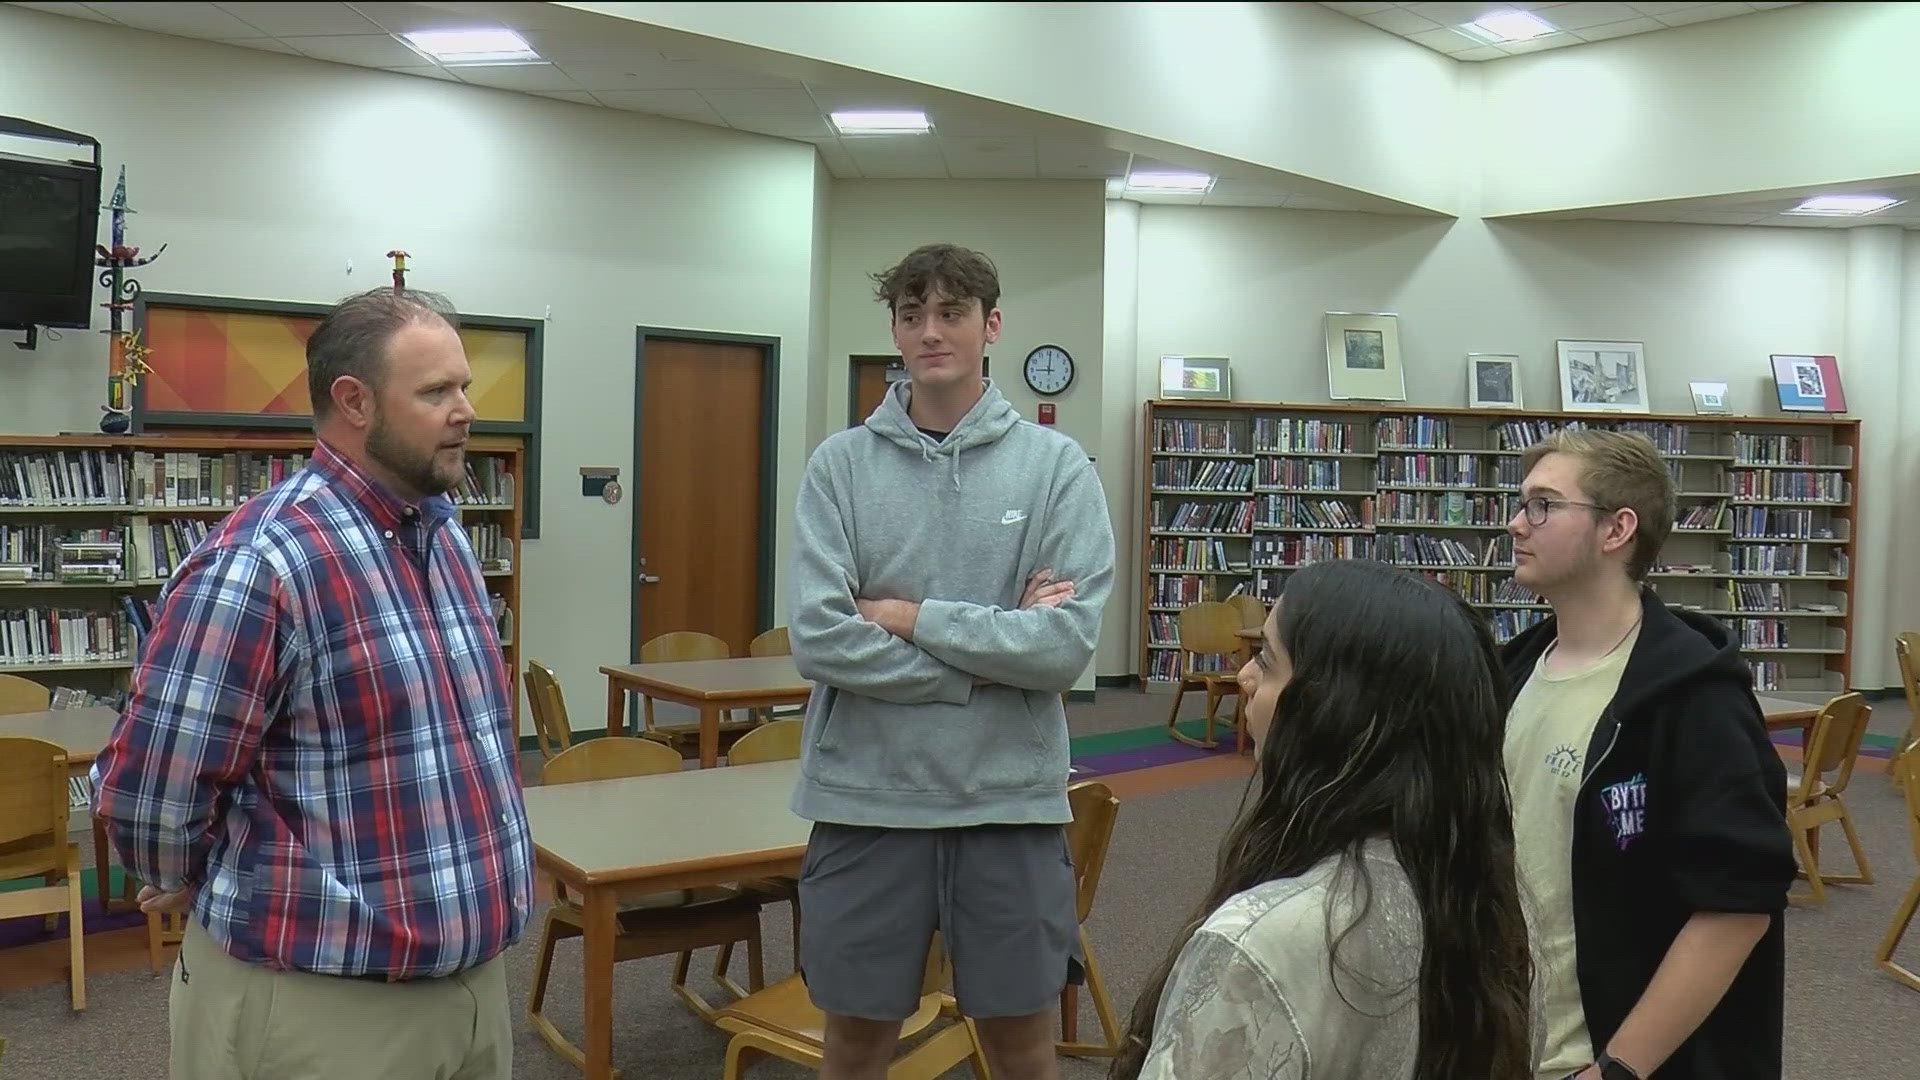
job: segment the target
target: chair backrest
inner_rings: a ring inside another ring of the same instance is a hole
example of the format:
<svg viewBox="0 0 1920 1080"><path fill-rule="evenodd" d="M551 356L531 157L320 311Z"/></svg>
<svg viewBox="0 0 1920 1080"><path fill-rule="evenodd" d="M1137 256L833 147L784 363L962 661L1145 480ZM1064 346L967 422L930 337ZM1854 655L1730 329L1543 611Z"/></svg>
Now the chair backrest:
<svg viewBox="0 0 1920 1080"><path fill-rule="evenodd" d="M571 728L563 693L552 671L540 661L529 660L525 679L537 743L544 760L550 760L571 746Z"/></svg>
<svg viewBox="0 0 1920 1080"><path fill-rule="evenodd" d="M1091 779L1071 785L1067 790L1072 819L1066 830L1069 852L1075 874L1077 919L1083 923L1090 914L1108 850L1119 803L1107 785Z"/></svg>
<svg viewBox="0 0 1920 1080"><path fill-rule="evenodd" d="M51 695L49 689L42 684L18 675L0 673L0 714L8 714L45 711L50 708Z"/></svg>
<svg viewBox="0 0 1920 1080"><path fill-rule="evenodd" d="M1836 795L1843 791L1849 781L1872 710L1858 691L1832 697L1821 709L1813 722L1803 759L1802 791L1792 794L1795 801L1804 803L1814 794L1816 782L1825 782L1824 794Z"/></svg>
<svg viewBox="0 0 1920 1080"><path fill-rule="evenodd" d="M693 631L677 631L658 635L641 646L640 655L641 663L718 659L731 658L731 651L726 642L712 635Z"/></svg>
<svg viewBox="0 0 1920 1080"><path fill-rule="evenodd" d="M1920 769L1906 769L1902 778L1902 788L1909 831L1915 854L1916 862L1920 862Z"/></svg>
<svg viewBox="0 0 1920 1080"><path fill-rule="evenodd" d="M950 960L944 947L940 933L936 930L932 936L919 995L924 999L930 995L941 993L945 989L951 978Z"/></svg>
<svg viewBox="0 0 1920 1080"><path fill-rule="evenodd" d="M1910 715L1910 730L1920 734L1920 632L1903 632L1895 636L1895 650Z"/></svg>
<svg viewBox="0 0 1920 1080"><path fill-rule="evenodd" d="M768 630L755 637L749 645L749 655L754 657L791 655L791 651L788 627L780 626Z"/></svg>
<svg viewBox="0 0 1920 1080"><path fill-rule="evenodd" d="M584 741L573 746L543 764L542 782L549 785L650 775L680 771L683 759L678 751L655 740L624 737L604 737Z"/></svg>
<svg viewBox="0 0 1920 1080"><path fill-rule="evenodd" d="M1238 651L1241 644L1237 634L1242 627L1242 616L1236 608L1224 602L1208 601L1187 606L1179 612L1178 621L1180 644L1184 652L1205 655L1230 655Z"/></svg>
<svg viewBox="0 0 1920 1080"><path fill-rule="evenodd" d="M69 762L64 748L50 741L28 738L0 738L0 853L0 863L7 868L7 877L25 876L64 867L69 813Z"/></svg>
<svg viewBox="0 0 1920 1080"><path fill-rule="evenodd" d="M1248 629L1263 627L1268 614L1268 606L1256 597L1242 593L1231 596L1225 602L1239 612L1241 619L1241 628Z"/></svg>
<svg viewBox="0 0 1920 1080"><path fill-rule="evenodd" d="M734 742L727 752L728 765L739 765L795 759L800 756L803 721L797 717L767 722L749 731Z"/></svg>

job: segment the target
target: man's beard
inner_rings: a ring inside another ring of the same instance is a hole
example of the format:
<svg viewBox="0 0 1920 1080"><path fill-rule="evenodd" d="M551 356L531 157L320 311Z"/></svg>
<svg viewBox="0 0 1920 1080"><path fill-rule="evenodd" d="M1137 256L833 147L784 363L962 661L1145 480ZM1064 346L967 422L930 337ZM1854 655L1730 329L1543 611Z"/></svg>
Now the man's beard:
<svg viewBox="0 0 1920 1080"><path fill-rule="evenodd" d="M436 452L430 451L423 454L395 439L377 413L366 439L366 453L421 497L429 497L445 493L457 485L462 477L458 469L441 470L438 466Z"/></svg>

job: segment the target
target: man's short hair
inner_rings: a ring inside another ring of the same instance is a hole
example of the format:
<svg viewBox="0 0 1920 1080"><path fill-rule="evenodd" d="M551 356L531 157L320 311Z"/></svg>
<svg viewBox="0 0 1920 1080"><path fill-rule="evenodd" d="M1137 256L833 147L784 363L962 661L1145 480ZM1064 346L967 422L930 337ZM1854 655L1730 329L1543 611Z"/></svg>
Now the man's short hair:
<svg viewBox="0 0 1920 1080"><path fill-rule="evenodd" d="M996 307L1000 296L1000 287L996 268L990 259L982 253L952 244L929 244L916 249L894 266L871 276L876 284L876 298L895 312L899 305L937 294L954 299L979 299L983 317Z"/></svg>
<svg viewBox="0 0 1920 1080"><path fill-rule="evenodd" d="M1579 468L1579 481L1585 495L1608 512L1627 507L1635 511L1638 523L1627 565L1628 575L1638 582L1646 577L1672 530L1676 515L1673 480L1660 454L1651 441L1641 433L1569 428L1556 431L1526 450L1522 457L1522 475L1529 474L1543 457L1558 452L1576 460Z"/></svg>
<svg viewBox="0 0 1920 1080"><path fill-rule="evenodd" d="M324 318L306 342L308 384L315 420L323 419L332 411L331 387L340 376L353 376L377 390L385 379L390 341L400 331L410 325L438 321L457 331L458 322L448 298L436 293L385 286L344 298Z"/></svg>

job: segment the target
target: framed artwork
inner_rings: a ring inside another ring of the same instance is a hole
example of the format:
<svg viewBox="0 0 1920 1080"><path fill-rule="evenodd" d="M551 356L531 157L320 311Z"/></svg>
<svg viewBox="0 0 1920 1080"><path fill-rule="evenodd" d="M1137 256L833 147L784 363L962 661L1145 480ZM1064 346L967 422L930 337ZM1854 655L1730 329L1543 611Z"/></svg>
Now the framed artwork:
<svg viewBox="0 0 1920 1080"><path fill-rule="evenodd" d="M1730 411L1727 402L1727 384L1723 382L1689 382L1693 404L1696 414L1724 414Z"/></svg>
<svg viewBox="0 0 1920 1080"><path fill-rule="evenodd" d="M1621 341L1559 340L1557 346L1563 411L1645 413L1651 412L1646 385L1643 343Z"/></svg>
<svg viewBox="0 0 1920 1080"><path fill-rule="evenodd" d="M1523 407L1517 372L1518 355L1509 354L1468 353L1468 394L1470 407L1518 409Z"/></svg>
<svg viewBox="0 0 1920 1080"><path fill-rule="evenodd" d="M1795 355L1775 354L1770 357L1780 409L1787 411L1840 413L1847 410L1835 356L1827 355Z"/></svg>
<svg viewBox="0 0 1920 1080"><path fill-rule="evenodd" d="M1325 316L1325 337L1327 350L1330 398L1336 400L1354 399L1404 401L1406 396L1397 326L1397 314L1328 312Z"/></svg>
<svg viewBox="0 0 1920 1080"><path fill-rule="evenodd" d="M1161 360L1160 386L1159 393L1162 398L1231 400L1230 366L1227 358L1215 357L1163 356Z"/></svg>

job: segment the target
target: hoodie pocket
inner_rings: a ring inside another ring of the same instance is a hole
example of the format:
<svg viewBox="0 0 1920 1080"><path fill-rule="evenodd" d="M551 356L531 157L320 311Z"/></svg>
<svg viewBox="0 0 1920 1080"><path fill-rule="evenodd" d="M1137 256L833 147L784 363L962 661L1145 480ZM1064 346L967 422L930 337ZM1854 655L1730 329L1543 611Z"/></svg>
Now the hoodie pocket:
<svg viewBox="0 0 1920 1080"><path fill-rule="evenodd" d="M1025 693L1009 688L980 688L969 705L928 704L903 707L855 694L838 694L804 763L810 780L841 790L889 791L960 797L1004 790L1023 790L1065 776L1064 747L1051 747Z"/></svg>

